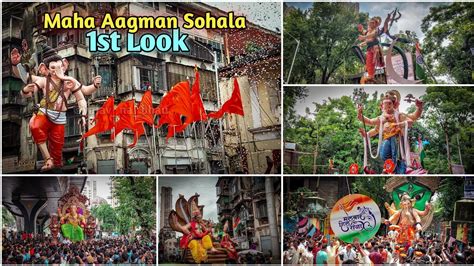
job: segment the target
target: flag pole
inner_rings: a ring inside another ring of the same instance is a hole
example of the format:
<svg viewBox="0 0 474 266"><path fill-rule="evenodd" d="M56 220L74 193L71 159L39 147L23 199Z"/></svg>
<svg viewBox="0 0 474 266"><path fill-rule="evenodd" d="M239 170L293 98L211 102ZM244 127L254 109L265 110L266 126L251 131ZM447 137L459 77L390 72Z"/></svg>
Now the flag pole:
<svg viewBox="0 0 474 266"><path fill-rule="evenodd" d="M173 125L173 136L175 143L175 168L176 174L177 172L177 146L176 131L176 125Z"/></svg>
<svg viewBox="0 0 474 266"><path fill-rule="evenodd" d="M219 85L218 68L217 55L217 51L214 51L212 55L213 55L214 59L215 72L216 84L216 88L218 104L221 107L222 103L219 91ZM219 119L219 128L220 138L222 145L222 158L224 173L226 173L226 165L225 149L223 132L222 119Z"/></svg>
<svg viewBox="0 0 474 266"><path fill-rule="evenodd" d="M147 134L146 129L144 126L144 123L142 123L142 128L143 128L147 143L149 146L151 155L152 159L151 157L152 162L151 164L152 170L152 174L155 169L154 166L154 161L153 150L151 145L151 141L149 139ZM137 140L137 145L138 143L138 138Z"/></svg>
<svg viewBox="0 0 474 266"><path fill-rule="evenodd" d="M113 106L114 104L113 113L113 125L114 125L113 129L113 133L114 139L113 143L114 161L114 170L116 174L117 172L117 155L116 138L117 138L116 131L116 120L115 99L114 97L114 101Z"/></svg>
<svg viewBox="0 0 474 266"><path fill-rule="evenodd" d="M156 141L155 128L154 123L155 119L155 115L153 115L152 135L152 142L153 148L152 146L153 157L152 155L153 165L154 173L155 173L157 169L156 170L155 163L155 157L157 156Z"/></svg>
<svg viewBox="0 0 474 266"><path fill-rule="evenodd" d="M201 124L202 140L201 138L202 142L203 152L205 149L206 143L207 137L206 139L206 134L207 130L204 129L204 125L201 121L200 126ZM211 175L211 171L209 165L207 165L208 161L206 159L206 169L209 175L210 173ZM210 119L209 120L210 122Z"/></svg>
<svg viewBox="0 0 474 266"><path fill-rule="evenodd" d="M198 149L197 149L198 165L198 171L200 175L201 171L200 166L201 161L200 156L199 154L201 149L199 149L200 147L196 144L198 144L197 133L195 125L195 121L193 124L193 129L195 136L196 145Z"/></svg>

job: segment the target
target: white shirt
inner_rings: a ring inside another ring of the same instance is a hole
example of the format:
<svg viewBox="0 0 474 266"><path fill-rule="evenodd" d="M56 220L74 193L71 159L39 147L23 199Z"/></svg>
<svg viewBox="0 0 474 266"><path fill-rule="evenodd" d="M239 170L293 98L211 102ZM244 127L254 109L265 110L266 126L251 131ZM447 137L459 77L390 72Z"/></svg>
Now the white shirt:
<svg viewBox="0 0 474 266"><path fill-rule="evenodd" d="M345 247L344 249L340 254L344 255L343 256L343 262L347 261L348 260L355 260L356 258L356 254L354 250L350 249L349 253Z"/></svg>

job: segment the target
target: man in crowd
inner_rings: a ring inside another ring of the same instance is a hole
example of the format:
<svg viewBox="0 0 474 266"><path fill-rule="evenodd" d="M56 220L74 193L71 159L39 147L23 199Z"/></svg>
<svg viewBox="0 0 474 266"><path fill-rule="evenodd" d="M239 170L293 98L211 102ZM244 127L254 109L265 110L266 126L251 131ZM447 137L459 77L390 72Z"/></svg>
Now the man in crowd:
<svg viewBox="0 0 474 266"><path fill-rule="evenodd" d="M58 243L53 242L52 238L37 236L25 239L3 239L2 244L2 264L9 264L90 264L156 264L156 239L148 241L142 240L131 240L124 238L100 239L91 239L73 243L69 241L65 241Z"/></svg>

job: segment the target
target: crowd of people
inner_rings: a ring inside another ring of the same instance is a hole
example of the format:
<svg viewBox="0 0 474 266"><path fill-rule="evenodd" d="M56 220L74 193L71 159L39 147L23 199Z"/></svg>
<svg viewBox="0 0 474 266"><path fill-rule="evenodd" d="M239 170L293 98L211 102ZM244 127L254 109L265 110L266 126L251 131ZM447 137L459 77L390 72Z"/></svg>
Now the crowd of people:
<svg viewBox="0 0 474 266"><path fill-rule="evenodd" d="M394 236L397 232L391 231L384 236L377 236L368 241L360 244L357 240L350 244L334 238L329 239L320 234L316 234L312 236L302 235L295 233L285 233L284 238L284 249L283 264L290 264L321 265L328 264L335 265L340 264L383 265L422 264L474 264L474 245L461 244L456 241L442 241L438 235L430 235L420 236L415 240L404 243L399 243L395 240Z"/></svg>
<svg viewBox="0 0 474 266"><path fill-rule="evenodd" d="M120 237L104 239L90 239L74 243L66 239L60 241L56 241L51 237L44 237L40 235L11 234L3 238L2 245L2 264L72 264L86 265L101 264L157 264L156 247L156 239L148 241L144 240L135 240L131 241L124 237Z"/></svg>

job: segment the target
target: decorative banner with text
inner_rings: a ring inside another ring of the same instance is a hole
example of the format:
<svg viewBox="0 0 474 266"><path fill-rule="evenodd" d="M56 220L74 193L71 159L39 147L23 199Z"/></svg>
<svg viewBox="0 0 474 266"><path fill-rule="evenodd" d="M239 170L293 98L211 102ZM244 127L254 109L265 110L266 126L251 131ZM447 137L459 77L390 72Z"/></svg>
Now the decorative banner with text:
<svg viewBox="0 0 474 266"><path fill-rule="evenodd" d="M376 234L380 227L381 221L381 215L380 210L376 203L368 196L360 194L351 194L339 199L332 209L330 216L330 222L331 228L337 237L345 242L352 243L357 239L362 243L372 238Z"/></svg>

